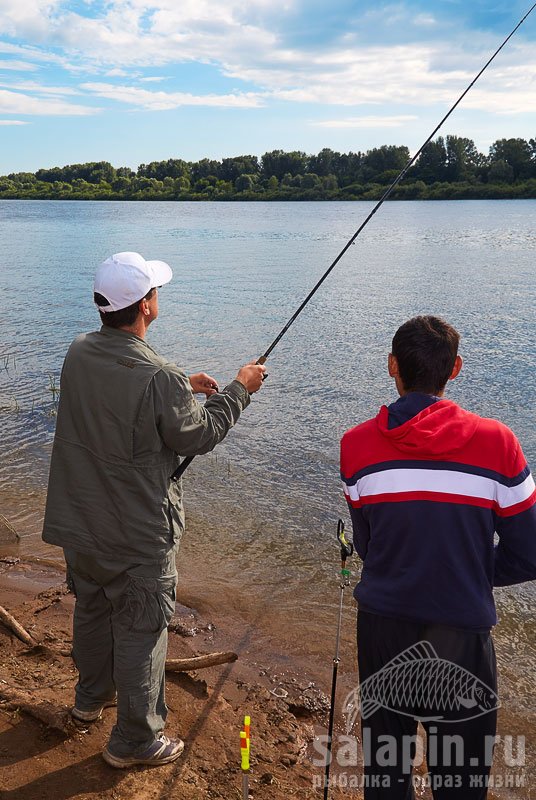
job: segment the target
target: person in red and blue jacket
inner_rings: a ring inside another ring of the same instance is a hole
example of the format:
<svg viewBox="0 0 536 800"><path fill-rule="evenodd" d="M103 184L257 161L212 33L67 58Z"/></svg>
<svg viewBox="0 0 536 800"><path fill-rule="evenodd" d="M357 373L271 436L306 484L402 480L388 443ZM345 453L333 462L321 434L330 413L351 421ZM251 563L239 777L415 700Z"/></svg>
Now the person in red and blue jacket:
<svg viewBox="0 0 536 800"><path fill-rule="evenodd" d="M439 661L453 663L480 683L473 698L455 698L448 707L471 719L446 720L445 709L431 709L417 686L405 686L404 706L390 707L385 697L376 698L375 712L363 722L366 800L409 800L414 797L410 764L404 762L403 738L415 736L419 718L428 732L428 766L435 798L477 800L486 797L498 703L475 704L473 717L466 709L487 690L496 698L496 662L490 630L497 621L492 588L536 579L536 487L515 434L501 422L475 415L442 396L448 380L456 378L463 364L458 352L459 333L438 317L424 316L409 320L396 331L387 364L400 396L396 402L381 408L378 415L346 432L341 442L341 477L352 520L355 547L363 562L361 578L354 593L358 603L358 655L361 685L408 653L437 654L436 679ZM454 765L429 750L433 737L460 735L465 751ZM376 755L384 735L393 736L399 757L396 764L385 765ZM422 686L427 682L422 670L407 669L406 675L419 673ZM411 650L423 642L432 648Z"/></svg>

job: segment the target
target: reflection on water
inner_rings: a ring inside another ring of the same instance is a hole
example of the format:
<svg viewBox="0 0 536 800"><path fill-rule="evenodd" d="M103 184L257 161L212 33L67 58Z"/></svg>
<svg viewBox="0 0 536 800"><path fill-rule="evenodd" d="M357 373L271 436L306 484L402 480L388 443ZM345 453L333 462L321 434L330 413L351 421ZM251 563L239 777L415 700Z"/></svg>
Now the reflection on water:
<svg viewBox="0 0 536 800"><path fill-rule="evenodd" d="M394 398L384 366L392 333L403 320L419 312L443 315L461 330L465 369L451 388L451 397L478 413L501 418L518 433L529 461L536 464L534 409L536 203L532 201L387 204L377 215L272 354L268 381L217 454L196 459L186 476L187 497L196 533L211 542L213 602L229 603L244 574L275 622L284 622L296 647L326 655L337 596L334 533L338 516L346 514L337 480L338 440L345 429L373 414L380 404ZM44 554L39 534L55 410L55 392L65 351L73 336L99 326L91 301L93 267L111 253L130 248L171 263L175 279L160 293L160 317L148 336L155 348L190 371L206 370L223 383L233 378L239 365L263 352L371 208L368 203L82 203L0 201L3 329L0 356L0 410L3 438L0 483L0 509L24 535L23 550ZM534 591L527 585L498 592L502 621L497 631L503 693L512 707L532 711L536 638L531 613Z"/></svg>

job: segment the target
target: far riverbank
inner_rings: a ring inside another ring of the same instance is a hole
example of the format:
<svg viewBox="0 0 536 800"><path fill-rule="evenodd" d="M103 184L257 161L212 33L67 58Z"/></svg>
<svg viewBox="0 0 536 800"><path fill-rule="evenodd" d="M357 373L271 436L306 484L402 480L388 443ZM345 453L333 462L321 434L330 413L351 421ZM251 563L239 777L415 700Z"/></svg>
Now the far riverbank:
<svg viewBox="0 0 536 800"><path fill-rule="evenodd" d="M252 184L250 188L236 190L232 184L224 187L209 183L201 190L197 191L183 188L160 181L148 179L145 184L134 184L119 190L107 182L87 183L81 188L79 183L59 182L22 182L17 189L17 182L0 178L0 199L21 200L106 201L249 202L274 202L289 201L296 202L319 201L378 201L383 195L389 184L371 182L350 184L336 189L327 188L321 184L308 188L281 185L276 188L268 188L260 184ZM442 182L426 183L421 180L402 182L395 187L388 201L528 200L536 198L536 177L528 180L511 183L481 183L474 181Z"/></svg>

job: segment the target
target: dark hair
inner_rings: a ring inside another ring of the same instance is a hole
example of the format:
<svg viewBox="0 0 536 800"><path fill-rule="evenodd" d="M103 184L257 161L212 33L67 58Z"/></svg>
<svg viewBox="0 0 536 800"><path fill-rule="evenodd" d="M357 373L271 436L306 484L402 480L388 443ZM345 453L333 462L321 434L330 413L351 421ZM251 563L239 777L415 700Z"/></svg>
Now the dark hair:
<svg viewBox="0 0 536 800"><path fill-rule="evenodd" d="M436 394L443 390L454 367L460 339L459 333L450 325L440 318L433 316L417 316L404 323L396 332L392 342L392 354L396 357L401 381L405 391L417 391L429 394Z"/></svg>
<svg viewBox="0 0 536 800"><path fill-rule="evenodd" d="M137 318L139 311L139 303L144 299L149 300L154 296L155 288L151 288L147 294L143 298L127 307L117 311L105 312L99 310L101 321L104 326L115 328L119 328L133 325ZM94 293L94 301L97 306L109 306L109 301L102 294Z"/></svg>

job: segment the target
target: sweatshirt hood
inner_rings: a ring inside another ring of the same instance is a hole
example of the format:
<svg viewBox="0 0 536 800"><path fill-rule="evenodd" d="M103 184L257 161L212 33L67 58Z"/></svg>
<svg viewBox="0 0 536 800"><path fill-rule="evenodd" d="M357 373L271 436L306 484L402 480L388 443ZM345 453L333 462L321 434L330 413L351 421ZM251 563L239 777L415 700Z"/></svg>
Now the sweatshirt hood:
<svg viewBox="0 0 536 800"><path fill-rule="evenodd" d="M403 424L388 430L389 409L383 405L376 419L379 430L394 447L407 454L414 453L421 457L429 456L434 457L455 452L465 446L474 434L479 423L479 417L466 411L451 400L441 399L427 407Z"/></svg>

